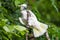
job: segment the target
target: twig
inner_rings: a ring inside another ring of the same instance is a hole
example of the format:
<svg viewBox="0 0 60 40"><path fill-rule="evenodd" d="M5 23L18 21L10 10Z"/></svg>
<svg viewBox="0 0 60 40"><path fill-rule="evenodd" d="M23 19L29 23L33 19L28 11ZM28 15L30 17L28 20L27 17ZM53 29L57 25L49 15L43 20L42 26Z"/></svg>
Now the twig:
<svg viewBox="0 0 60 40"><path fill-rule="evenodd" d="M59 36L56 36L56 40L59 40L58 37Z"/></svg>
<svg viewBox="0 0 60 40"><path fill-rule="evenodd" d="M46 34L45 32L47 40L50 40L50 38L48 34L48 31L46 31Z"/></svg>
<svg viewBox="0 0 60 40"><path fill-rule="evenodd" d="M29 37L30 37L30 40L35 40L33 33L31 33Z"/></svg>
<svg viewBox="0 0 60 40"><path fill-rule="evenodd" d="M28 31L26 34L26 40L28 40Z"/></svg>
<svg viewBox="0 0 60 40"><path fill-rule="evenodd" d="M56 37L56 40L58 40L58 37Z"/></svg>

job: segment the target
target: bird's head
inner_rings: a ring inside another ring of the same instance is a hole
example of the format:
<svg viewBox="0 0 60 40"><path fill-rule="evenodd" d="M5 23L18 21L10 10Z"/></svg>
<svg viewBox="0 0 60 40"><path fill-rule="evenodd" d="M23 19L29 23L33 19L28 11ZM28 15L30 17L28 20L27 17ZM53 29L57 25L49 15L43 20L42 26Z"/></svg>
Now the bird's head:
<svg viewBox="0 0 60 40"><path fill-rule="evenodd" d="M21 10L26 10L27 8L27 4L21 4L20 6Z"/></svg>

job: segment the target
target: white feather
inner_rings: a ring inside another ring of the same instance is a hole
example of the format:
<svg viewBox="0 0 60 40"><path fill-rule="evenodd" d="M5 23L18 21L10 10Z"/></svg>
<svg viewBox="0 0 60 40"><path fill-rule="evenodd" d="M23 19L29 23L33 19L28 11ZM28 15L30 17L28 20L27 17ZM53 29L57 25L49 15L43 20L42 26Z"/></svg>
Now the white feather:
<svg viewBox="0 0 60 40"><path fill-rule="evenodd" d="M33 26L33 29L34 37L38 37L42 35L47 31L48 25L44 24L45 23L40 23L37 19L33 12L29 10L23 10L21 9L22 16L22 20L20 17L19 19L22 24L25 24L23 20L27 21L27 11L29 11L30 15L28 20L28 24L31 26ZM22 9L24 7L21 6ZM25 8L26 6L23 5Z"/></svg>
<svg viewBox="0 0 60 40"><path fill-rule="evenodd" d="M19 17L19 21L24 25L26 24L21 20L23 19Z"/></svg>
<svg viewBox="0 0 60 40"><path fill-rule="evenodd" d="M35 26L36 28L33 28L33 32L35 37L39 37L39 36L42 36L47 31L48 25L42 23L39 23L39 26ZM36 29L36 28L38 28ZM38 30L37 30L38 29Z"/></svg>

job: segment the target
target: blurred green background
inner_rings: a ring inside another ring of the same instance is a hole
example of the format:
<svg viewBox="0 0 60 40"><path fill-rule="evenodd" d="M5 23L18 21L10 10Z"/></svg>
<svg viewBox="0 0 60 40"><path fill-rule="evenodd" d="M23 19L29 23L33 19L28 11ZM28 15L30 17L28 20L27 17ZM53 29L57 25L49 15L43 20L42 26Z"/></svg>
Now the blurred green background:
<svg viewBox="0 0 60 40"><path fill-rule="evenodd" d="M27 31L25 27L23 27L21 23L20 23L18 18L21 16L20 9L21 8L17 6L24 3L27 3L29 7L29 9L33 11L39 21L45 23L49 25L48 32L51 39L52 40L60 40L60 0L0 0L0 40L25 40L25 35ZM47 40L44 34L43 36L36 38L36 40Z"/></svg>

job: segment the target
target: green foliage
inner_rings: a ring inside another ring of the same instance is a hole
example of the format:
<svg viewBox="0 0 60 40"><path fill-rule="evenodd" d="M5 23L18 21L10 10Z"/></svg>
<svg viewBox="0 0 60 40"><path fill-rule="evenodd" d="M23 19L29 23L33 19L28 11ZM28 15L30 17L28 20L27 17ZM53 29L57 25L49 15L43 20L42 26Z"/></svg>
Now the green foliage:
<svg viewBox="0 0 60 40"><path fill-rule="evenodd" d="M60 8L59 4L60 6L60 1L58 0L0 0L0 40L25 40L25 33L28 32L24 26L22 26L18 19L21 15L20 10L20 8L18 6L19 4L28 3L29 7L29 9L33 11L34 12L36 16L39 21L45 23L49 25L48 32L51 39L52 40L56 40L56 37L58 37L58 40L60 40ZM35 39L37 40L47 40L44 34L43 36L42 36L38 38Z"/></svg>
<svg viewBox="0 0 60 40"><path fill-rule="evenodd" d="M20 25L20 23L18 19L18 17L21 15L18 13L21 13L17 11L20 9L16 10L17 8L16 9L14 2L16 1L8 0L1 0L0 3L1 3L0 6L0 40L18 40L16 39L20 40L21 39L22 40L24 36L27 31L25 27ZM21 30L21 28L22 28L22 29Z"/></svg>
<svg viewBox="0 0 60 40"><path fill-rule="evenodd" d="M24 0L15 0L15 5L18 6L20 4L24 3L26 1Z"/></svg>

